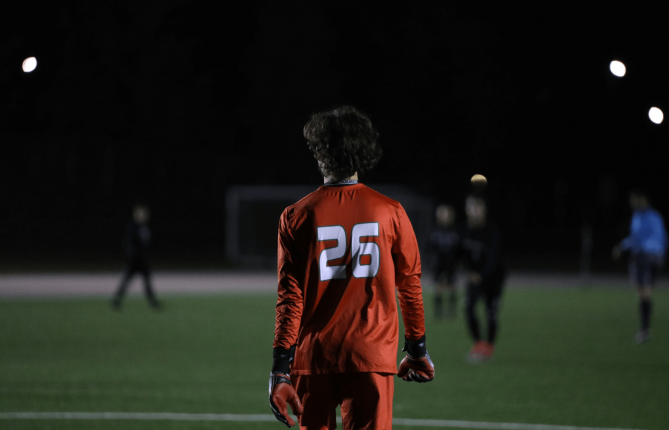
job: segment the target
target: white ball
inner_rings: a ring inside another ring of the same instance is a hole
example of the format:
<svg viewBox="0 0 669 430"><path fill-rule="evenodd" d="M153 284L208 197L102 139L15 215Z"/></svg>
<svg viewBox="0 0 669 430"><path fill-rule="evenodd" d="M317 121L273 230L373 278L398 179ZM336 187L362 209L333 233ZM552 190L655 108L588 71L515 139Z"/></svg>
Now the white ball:
<svg viewBox="0 0 669 430"><path fill-rule="evenodd" d="M618 77L623 77L626 73L626 68L625 66L622 62L615 60L610 63L610 70L612 74Z"/></svg>
<svg viewBox="0 0 669 430"><path fill-rule="evenodd" d="M476 174L472 176L471 181L472 185L479 185L479 186L487 184L487 180L483 175L479 174Z"/></svg>
<svg viewBox="0 0 669 430"><path fill-rule="evenodd" d="M29 73L36 69L37 63L37 61L35 57L29 57L24 60L22 64L22 68L25 73Z"/></svg>
<svg viewBox="0 0 669 430"><path fill-rule="evenodd" d="M656 107L652 107L649 111L648 114L650 119L653 123L658 124L662 123L663 119L663 113L660 109Z"/></svg>

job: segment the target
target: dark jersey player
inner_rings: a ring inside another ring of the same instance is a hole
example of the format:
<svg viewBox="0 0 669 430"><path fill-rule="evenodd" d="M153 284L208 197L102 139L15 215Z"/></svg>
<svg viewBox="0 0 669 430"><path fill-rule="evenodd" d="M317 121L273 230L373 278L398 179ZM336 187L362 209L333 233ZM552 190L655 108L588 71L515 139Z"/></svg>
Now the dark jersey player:
<svg viewBox="0 0 669 430"><path fill-rule="evenodd" d="M629 266L630 282L636 287L640 303L641 329L635 336L636 343L643 343L650 340L649 325L650 327L652 289L658 272L663 266L667 247L667 235L662 215L650 206L648 195L645 191L639 189L633 191L630 195L630 205L633 210L633 214L630 226L630 234L613 249L613 259L618 260L623 252L628 252L630 261Z"/></svg>
<svg viewBox="0 0 669 430"><path fill-rule="evenodd" d="M304 135L324 177L324 185L284 211L280 218L278 237L278 296L273 347L273 362L269 387L269 403L276 418L289 427L295 424L287 412L286 403L290 404L302 429L336 429L336 407L341 404L343 429L388 429L392 427L392 409L395 373L406 381L427 382L434 378L434 367L425 348L424 312L420 280L421 266L416 238L407 214L400 204L358 182L358 173L369 171L382 155L377 142L377 134L368 118L352 107L342 107L331 111L314 114L304 128ZM407 354L397 370L398 317L397 296L405 325L404 343Z"/></svg>
<svg viewBox="0 0 669 430"><path fill-rule="evenodd" d="M150 218L150 212L147 206L140 204L136 204L133 210L133 217L127 226L124 238L124 249L126 257L126 268L119 286L112 300L112 305L115 309L119 309L127 289L130 281L134 274L139 273L143 276L145 294L151 306L156 309L161 308L153 290L151 282L151 274L148 259L148 251L151 239L151 233L147 224Z"/></svg>
<svg viewBox="0 0 669 430"><path fill-rule="evenodd" d="M460 257L461 231L455 223L456 216L454 206L442 204L436 208L436 227L430 234L429 248L431 253L435 287L434 298L434 314L436 319L455 316L457 305L457 294L456 281L457 263ZM448 308L444 311L443 304L443 297L446 293L448 297Z"/></svg>
<svg viewBox="0 0 669 430"><path fill-rule="evenodd" d="M473 361L487 360L492 356L497 335L499 303L503 288L505 277L505 269L500 246L500 239L498 230L487 221L487 207L484 199L477 196L471 196L466 199L466 208L467 223L462 239L463 260L465 269L468 273L465 305L466 319L469 331L474 341L474 345L470 351L469 358ZM487 335L483 341L475 307L480 298L485 304L487 319Z"/></svg>

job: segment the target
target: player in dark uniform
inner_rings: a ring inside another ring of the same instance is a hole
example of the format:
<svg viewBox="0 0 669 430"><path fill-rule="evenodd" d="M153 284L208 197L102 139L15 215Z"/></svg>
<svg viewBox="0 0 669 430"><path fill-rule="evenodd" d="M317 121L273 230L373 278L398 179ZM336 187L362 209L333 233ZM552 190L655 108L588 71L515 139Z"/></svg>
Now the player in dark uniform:
<svg viewBox="0 0 669 430"><path fill-rule="evenodd" d="M466 209L467 223L462 239L462 248L465 269L468 273L465 307L468 328L475 343L469 354L469 358L474 361L487 360L493 355L498 326L498 317L499 305L505 278L505 269L500 246L500 239L498 230L487 221L487 207L484 199L477 196L471 196L466 199ZM481 297L485 302L487 318L487 340L482 340L478 319L475 312L476 304Z"/></svg>
<svg viewBox="0 0 669 430"><path fill-rule="evenodd" d="M454 207L443 204L437 207L436 212L437 227L430 235L430 248L431 253L435 287L434 298L434 314L436 319L455 316L457 307L457 299L456 276L457 269L456 264L460 256L460 241L461 231L455 223L456 216ZM443 295L448 293L448 308L444 312L443 305Z"/></svg>
<svg viewBox="0 0 669 430"><path fill-rule="evenodd" d="M640 344L649 341L651 337L649 331L651 312L651 301L654 282L657 274L663 266L667 247L667 235L663 218L661 214L651 207L647 193L640 189L636 189L630 195L630 205L633 210L633 214L630 226L630 234L617 245L613 249L612 253L614 260L619 260L623 252L629 253L629 271L631 283L636 287L639 299L641 322L641 330L635 335L635 341Z"/></svg>
<svg viewBox="0 0 669 430"><path fill-rule="evenodd" d="M133 274L140 272L144 281L145 294L151 306L156 309L160 309L160 304L156 298L151 282L151 275L148 260L148 250L150 243L151 235L150 230L147 224L150 218L150 212L147 206L143 204L136 204L133 210L133 218L128 224L124 238L124 247L127 259L125 271L120 284L112 300L112 306L116 309L121 308L121 303Z"/></svg>

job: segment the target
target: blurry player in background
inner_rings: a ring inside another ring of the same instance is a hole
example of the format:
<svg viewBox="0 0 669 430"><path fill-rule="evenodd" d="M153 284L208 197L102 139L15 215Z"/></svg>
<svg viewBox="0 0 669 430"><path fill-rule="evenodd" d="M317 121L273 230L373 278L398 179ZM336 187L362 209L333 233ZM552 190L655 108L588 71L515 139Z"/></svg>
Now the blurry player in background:
<svg viewBox="0 0 669 430"><path fill-rule="evenodd" d="M432 256L435 287L434 298L434 310L435 318L451 317L456 315L457 303L456 274L456 267L460 254L460 239L461 233L455 224L456 214L453 206L441 204L436 208L436 228L430 235L430 249ZM443 308L443 296L445 292L448 296L448 306L445 312Z"/></svg>
<svg viewBox="0 0 669 430"><path fill-rule="evenodd" d="M462 239L462 245L465 273L468 271L465 307L468 328L475 344L470 351L469 358L473 361L488 360L493 354L498 328L498 319L499 305L505 278L505 269L500 246L500 239L498 230L488 222L486 201L480 196L472 195L467 198L465 207L467 222ZM477 316L475 310L479 298L483 299L486 308L487 322L487 334L486 341L482 340Z"/></svg>
<svg viewBox="0 0 669 430"><path fill-rule="evenodd" d="M630 205L633 211L629 235L613 248L612 255L615 260L619 260L623 252L629 252L630 256L629 272L631 282L636 287L640 303L641 329L635 336L636 343L642 343L650 340L649 325L650 325L652 289L657 273L663 267L667 244L667 234L662 216L654 209L650 205L648 194L644 190L637 189L630 194Z"/></svg>
<svg viewBox="0 0 669 430"><path fill-rule="evenodd" d="M295 424L288 414L286 404L290 404L302 428L315 429L336 428L335 411L340 404L344 429L390 429L392 425L392 409L395 373L406 381L429 382L434 376L434 368L425 346L424 312L420 280L421 266L416 238L407 214L401 205L358 182L358 174L372 169L381 157L377 134L368 118L354 108L344 106L331 111L313 114L304 128L304 135L324 178L324 185L284 211L279 222L278 247L278 295L272 367L269 390L269 403L277 419L290 427ZM398 322L396 292L398 296L405 327L404 357L397 371Z"/></svg>
<svg viewBox="0 0 669 430"><path fill-rule="evenodd" d="M148 260L148 249L150 245L151 233L147 224L150 218L150 210L146 205L139 203L134 206L132 219L129 223L126 230L124 238L124 248L126 256L126 268L120 284L112 300L112 306L116 309L120 309L122 301L130 281L133 275L138 272L141 274L144 280L144 287L146 296L151 306L155 309L159 309L160 305L153 290L151 282L151 275Z"/></svg>

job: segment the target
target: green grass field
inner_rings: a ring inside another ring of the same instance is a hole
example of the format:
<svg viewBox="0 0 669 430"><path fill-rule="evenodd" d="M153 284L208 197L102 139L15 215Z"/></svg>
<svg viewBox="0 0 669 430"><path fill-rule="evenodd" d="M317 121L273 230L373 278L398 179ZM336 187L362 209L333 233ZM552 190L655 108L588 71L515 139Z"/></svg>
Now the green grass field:
<svg viewBox="0 0 669 430"><path fill-rule="evenodd" d="M0 412L154 412L268 414L267 383L271 360L275 297L269 294L231 295L165 296L165 311L154 313L140 297L130 298L121 313L112 312L105 299L0 300ZM429 384L411 384L396 380L394 417L525 423L659 430L669 428L668 416L663 411L669 401L669 293L656 290L652 342L639 346L632 342L638 323L635 294L627 290L512 290L506 292L501 315L501 325L496 357L486 364L469 364L464 358L470 345L462 317L452 321L432 321L430 299L426 298L428 347L437 368L435 381ZM56 420L0 420L0 429L64 428L81 429L198 429L219 428L254 429L283 429L279 422L204 422Z"/></svg>

